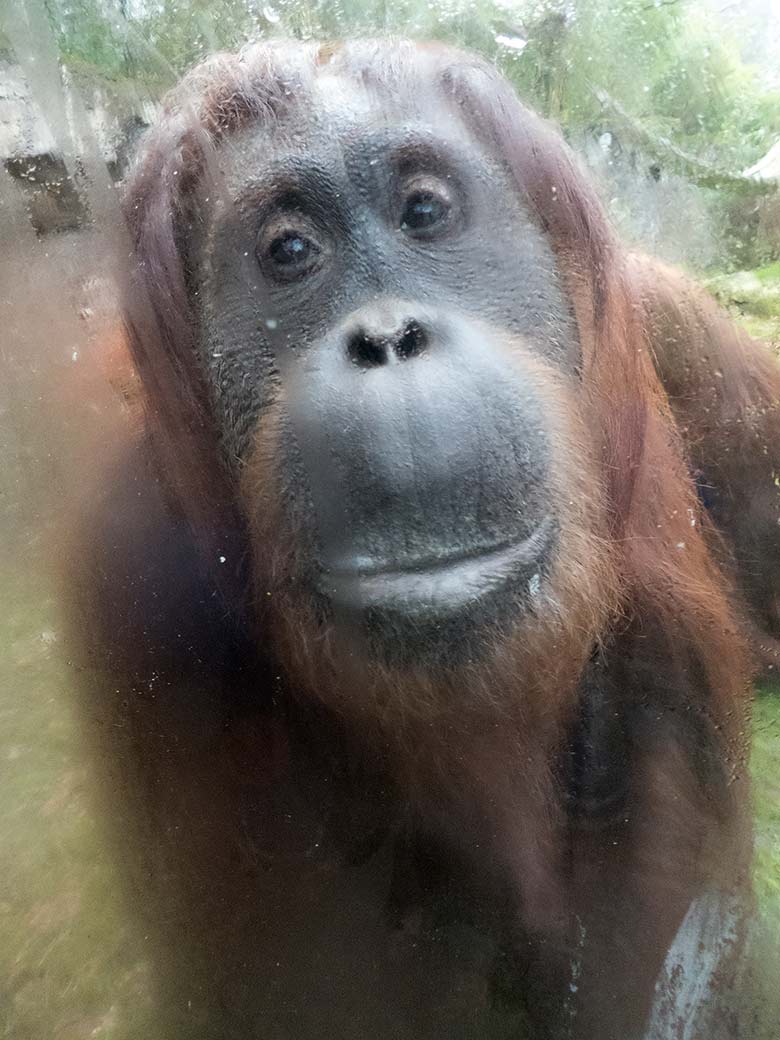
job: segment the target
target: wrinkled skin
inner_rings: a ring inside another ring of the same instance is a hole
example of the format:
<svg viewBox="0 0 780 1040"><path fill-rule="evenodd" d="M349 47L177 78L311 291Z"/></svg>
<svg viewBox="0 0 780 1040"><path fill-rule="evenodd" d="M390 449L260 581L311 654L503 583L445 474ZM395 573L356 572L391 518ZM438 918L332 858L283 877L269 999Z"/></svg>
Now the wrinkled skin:
<svg viewBox="0 0 780 1040"><path fill-rule="evenodd" d="M369 616L388 639L415 639L414 630L447 622L450 639L436 638L436 653L449 656L488 615L509 619L539 586L555 543L557 521L550 497L549 417L536 389L541 361L575 383L579 354L576 331L549 245L511 194L507 172L471 142L464 128L429 97L387 119L380 101L356 86L322 81L313 111L282 122L275 136L250 125L222 146L219 183L204 186L203 227L194 259L202 315L201 356L213 394L225 450L238 465L252 461L253 438L280 389L287 399L277 448L300 481L290 481L282 509L307 549L299 565L305 592L359 625ZM510 350L512 338L527 346L525 353Z"/></svg>

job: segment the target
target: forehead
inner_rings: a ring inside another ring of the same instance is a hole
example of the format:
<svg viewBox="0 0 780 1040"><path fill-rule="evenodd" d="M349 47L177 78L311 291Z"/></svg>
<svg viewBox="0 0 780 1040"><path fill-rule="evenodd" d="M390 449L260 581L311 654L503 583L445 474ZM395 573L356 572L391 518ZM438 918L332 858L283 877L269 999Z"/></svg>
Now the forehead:
<svg viewBox="0 0 780 1040"><path fill-rule="evenodd" d="M313 79L304 93L270 123L249 123L222 142L220 167L229 193L236 200L249 181L258 185L287 176L295 177L310 171L330 175L379 166L388 158L454 163L478 162L482 167L491 164L456 110L433 84L415 91L378 87L325 71Z"/></svg>

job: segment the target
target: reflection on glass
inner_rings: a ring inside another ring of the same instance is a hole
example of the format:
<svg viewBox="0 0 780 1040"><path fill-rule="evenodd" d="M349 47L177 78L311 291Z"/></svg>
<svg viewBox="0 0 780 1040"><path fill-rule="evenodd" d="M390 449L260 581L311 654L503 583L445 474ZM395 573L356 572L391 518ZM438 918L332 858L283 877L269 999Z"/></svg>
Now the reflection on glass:
<svg viewBox="0 0 780 1040"><path fill-rule="evenodd" d="M406 5L279 3L39 5L27 0L0 27L2 567L6 604L2 661L3 877L0 952L8 1034L17 1037L318 1037L771 1040L777 1019L778 746L776 672L780 655L780 324L778 13L758 5L718 13L706 4Z"/></svg>

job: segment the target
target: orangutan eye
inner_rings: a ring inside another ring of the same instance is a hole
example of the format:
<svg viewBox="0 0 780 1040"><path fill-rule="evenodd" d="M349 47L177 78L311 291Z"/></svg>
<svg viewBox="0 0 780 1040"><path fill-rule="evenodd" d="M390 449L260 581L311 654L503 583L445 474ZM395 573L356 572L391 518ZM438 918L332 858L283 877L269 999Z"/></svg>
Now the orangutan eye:
<svg viewBox="0 0 780 1040"><path fill-rule="evenodd" d="M289 233L275 239L271 244L269 252L273 262L280 266L302 266L309 262L317 247L309 239L295 233Z"/></svg>
<svg viewBox="0 0 780 1040"><path fill-rule="evenodd" d="M318 267L322 257L322 248L310 234L295 228L286 228L281 231L277 230L267 235L261 235L258 243L257 254L260 264L271 277L277 280L288 281L300 278L311 273Z"/></svg>
<svg viewBox="0 0 780 1040"><path fill-rule="evenodd" d="M450 222L451 206L449 200L428 190L417 190L410 194L405 202L401 217L400 228L410 234L426 235L441 228Z"/></svg>

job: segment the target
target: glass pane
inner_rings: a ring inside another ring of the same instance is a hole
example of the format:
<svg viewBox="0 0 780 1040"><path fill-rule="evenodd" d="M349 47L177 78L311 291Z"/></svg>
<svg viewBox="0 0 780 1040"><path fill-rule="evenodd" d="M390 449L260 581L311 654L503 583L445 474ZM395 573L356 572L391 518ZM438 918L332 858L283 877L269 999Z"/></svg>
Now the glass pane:
<svg viewBox="0 0 780 1040"><path fill-rule="evenodd" d="M777 3L501 0L417 2L18 0L0 12L0 870L0 987L4 1036L28 1040L376 1037L380 1040L771 1040L777 1034L780 902L780 9Z"/></svg>

